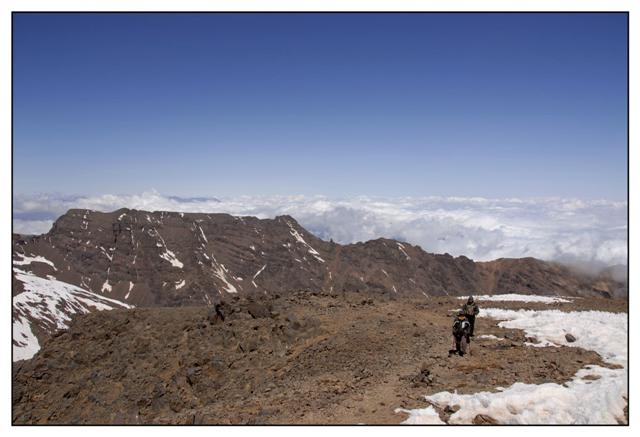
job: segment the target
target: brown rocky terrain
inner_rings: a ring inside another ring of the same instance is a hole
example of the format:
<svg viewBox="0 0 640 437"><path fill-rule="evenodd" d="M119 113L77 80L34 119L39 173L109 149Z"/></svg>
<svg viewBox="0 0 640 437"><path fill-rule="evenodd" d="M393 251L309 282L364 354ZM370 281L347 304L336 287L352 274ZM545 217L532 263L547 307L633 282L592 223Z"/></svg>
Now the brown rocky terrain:
<svg viewBox="0 0 640 437"><path fill-rule="evenodd" d="M12 423L17 424L260 424L399 423L406 417L395 408L425 408L424 396L445 390L469 393L506 387L516 382L541 383L546 381L565 382L587 364L605 365L596 353L573 347L526 347L522 331L499 328L494 320L479 317L475 335L492 334L505 340L473 339L470 356L447 356L451 345L451 309L459 307L461 301L451 297L418 297L350 292L323 293L311 291L249 296L229 296L215 307L141 308L85 314L75 318L70 328L47 340L35 358L14 364ZM543 307L566 311L586 308L617 312L627 312L626 300L588 298ZM541 307L537 304L491 302L490 307ZM440 411L444 420L451 411Z"/></svg>

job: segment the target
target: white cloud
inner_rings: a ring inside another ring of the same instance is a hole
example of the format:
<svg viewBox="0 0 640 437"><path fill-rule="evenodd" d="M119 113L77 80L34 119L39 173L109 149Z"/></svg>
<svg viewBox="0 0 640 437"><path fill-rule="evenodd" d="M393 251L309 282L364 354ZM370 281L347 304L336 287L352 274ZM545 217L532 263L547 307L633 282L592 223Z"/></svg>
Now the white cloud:
<svg viewBox="0 0 640 437"><path fill-rule="evenodd" d="M14 219L13 222L14 232L18 233L27 234L31 234L35 235L45 233L49 231L53 223L53 220L32 220Z"/></svg>
<svg viewBox="0 0 640 437"><path fill-rule="evenodd" d="M220 212L269 218L288 213L315 235L341 243L350 243L383 237L394 238L419 245L428 252L467 256L475 260L483 261L504 257L523 257L530 256L547 260L559 260L571 263L596 265L627 264L627 202L595 201L553 198L531 199L499 199L450 197L384 198L359 197L336 199L319 196L291 196L216 198L181 198L162 195L154 191L132 195L68 196L52 195L14 196L14 231L26 233L44 232L50 221L71 208L84 208L103 211L111 211L124 207L146 210L163 210L189 212Z"/></svg>

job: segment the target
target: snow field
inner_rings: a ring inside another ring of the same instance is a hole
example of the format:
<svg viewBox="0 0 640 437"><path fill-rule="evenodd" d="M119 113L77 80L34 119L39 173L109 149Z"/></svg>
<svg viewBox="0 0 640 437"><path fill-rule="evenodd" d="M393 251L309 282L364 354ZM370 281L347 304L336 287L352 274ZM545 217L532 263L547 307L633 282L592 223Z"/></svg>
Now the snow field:
<svg viewBox="0 0 640 437"><path fill-rule="evenodd" d="M477 301L500 301L523 302L530 302L545 303L549 304L554 303L569 303L572 301L567 297L558 297L542 296L532 295L510 294L501 294L499 295L481 295L473 297ZM464 300L468 298L463 296L457 299Z"/></svg>
<svg viewBox="0 0 640 437"><path fill-rule="evenodd" d="M460 409L450 417L449 424L470 424L478 413L489 416L503 424L615 424L624 418L624 408L626 404L628 380L627 339L628 331L627 314L621 314L598 311L562 312L557 310L534 311L530 310L508 310L489 308L482 310L480 316L498 319L500 327L524 330L527 336L534 337L544 345L578 347L598 352L606 362L619 365L623 368L612 369L594 365L586 366L575 374L572 380L565 384L547 383L538 385L518 383L497 392L483 392L467 395L448 392L441 392L424 398L431 404L441 407L458 405ZM426 409L405 410L410 415L404 423L438 423L433 416L433 411ZM570 344L565 337L568 332L577 339Z"/></svg>
<svg viewBox="0 0 640 437"><path fill-rule="evenodd" d="M26 316L29 315L32 319L44 321L55 329L67 329L72 314L89 312L90 308L101 311L117 308L128 308L133 307L116 300L107 298L67 283L53 279L42 278L15 268L16 279L23 283L25 291L13 297L14 320L13 325L13 361L31 358L40 348L38 341L31 329L31 324Z"/></svg>

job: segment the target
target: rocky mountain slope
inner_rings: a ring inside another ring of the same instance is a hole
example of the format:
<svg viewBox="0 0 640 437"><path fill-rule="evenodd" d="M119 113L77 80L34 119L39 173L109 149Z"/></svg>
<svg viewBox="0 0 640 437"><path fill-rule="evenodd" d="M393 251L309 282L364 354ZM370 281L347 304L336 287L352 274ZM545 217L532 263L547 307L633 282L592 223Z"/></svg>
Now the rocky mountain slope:
<svg viewBox="0 0 640 437"><path fill-rule="evenodd" d="M300 226L291 216L280 216L272 220L216 214L150 212L122 209L111 213L71 210L56 221L48 234L31 237L14 235L13 244L14 263L40 277L50 276L98 294L139 306L176 306L210 304L220 296L228 294L284 293L301 290L324 292L360 291L406 295L455 295L510 292L549 295L589 295L611 297L627 286L608 277L594 278L578 274L563 266L530 258L475 262L463 256L435 255L407 243L383 238L363 243L341 245L320 240ZM21 292L21 281L14 281L14 294ZM24 256L32 260L27 265Z"/></svg>
<svg viewBox="0 0 640 437"><path fill-rule="evenodd" d="M425 408L425 395L454 390L461 394L498 391L517 382L535 384L569 382L579 369L588 369L591 363L610 368L597 353L566 344L550 347L532 347L522 331L498 327L496 319L479 318L470 356L447 356L451 343L451 309L459 306L461 301L452 297L400 297L391 292L371 298L371 294L352 292L331 295L313 292L296 292L283 295L232 296L213 309L203 307L149 308L100 312L78 316L67 331L62 331L44 344L42 351L32 359L14 364L12 424L218 424L399 423L407 417L395 409ZM612 312L626 311L625 300L585 298L556 304L491 302L492 307L569 311L595 309ZM448 421L456 407L437 409L442 421ZM495 419L485 414L474 417L473 423L493 423ZM586 375L584 385L589 383L600 376Z"/></svg>
<svg viewBox="0 0 640 437"><path fill-rule="evenodd" d="M13 235L13 292L14 345L19 349L34 351L34 339L41 340L65 325L72 314L93 309L109 309L119 307L168 307L210 305L227 295L282 295L302 290L331 295L348 292L362 292L377 296L390 294L398 296L435 296L514 292L528 294L613 297L626 294L626 283L615 281L610 276L595 278L577 273L563 266L530 258L475 262L465 257L432 254L407 243L383 238L362 243L342 245L316 238L289 216L261 220L254 217L236 217L224 214L153 212L122 209L109 213L72 209L57 220L48 234L37 236ZM29 358L30 354L19 352L13 359ZM45 299L40 290L50 290Z"/></svg>

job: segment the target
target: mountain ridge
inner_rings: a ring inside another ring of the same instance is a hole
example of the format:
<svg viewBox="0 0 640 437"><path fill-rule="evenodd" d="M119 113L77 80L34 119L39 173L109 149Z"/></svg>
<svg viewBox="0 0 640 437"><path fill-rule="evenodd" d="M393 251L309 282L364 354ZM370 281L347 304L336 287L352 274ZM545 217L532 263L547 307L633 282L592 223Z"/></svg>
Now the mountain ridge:
<svg viewBox="0 0 640 437"><path fill-rule="evenodd" d="M140 305L176 306L186 303L209 303L216 294L239 292L244 293L297 290L303 289L331 292L353 287L362 291L393 292L432 295L515 292L548 295L558 294L579 295L587 293L607 297L618 297L623 282L604 277L590 277L561 264L532 258L501 258L490 261L474 261L466 257L428 253L418 246L386 237L343 245L318 238L304 228L291 216L283 215L270 219L234 216L227 214L186 213L162 211L151 212L122 208L108 213L73 208L56 220L48 234L30 237L13 234L13 260L22 255L40 256L61 267L47 272L93 292L121 299ZM173 300L168 297L171 293L145 288L178 289L183 296ZM35 275L43 276L48 267L45 263L36 270ZM151 277L162 277L162 282Z"/></svg>
<svg viewBox="0 0 640 437"><path fill-rule="evenodd" d="M232 295L277 295L303 291L332 295L349 292L365 293L374 296L434 296L511 293L595 297L625 297L627 284L608 277L588 277L559 264L528 258L476 262L466 257L427 253L419 246L387 238L383 238L343 245L317 238L287 214L270 219L217 214L158 211L150 212L123 208L107 213L73 208L57 219L48 233L37 236L12 235L13 263L12 292L14 297L13 320L35 325L34 336L40 338L55 331L53 309L46 318L34 308L15 306L19 296L25 292L27 274L56 285L53 289L73 290L91 301L82 311L102 306L101 298L122 303L124 307L163 307L210 306ZM74 314L74 305L63 302L52 306L69 309L62 321ZM14 335L14 345L21 343Z"/></svg>

